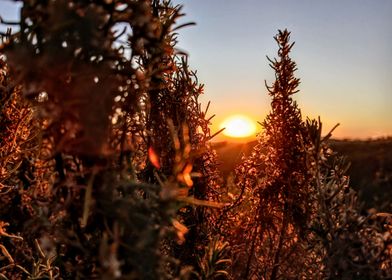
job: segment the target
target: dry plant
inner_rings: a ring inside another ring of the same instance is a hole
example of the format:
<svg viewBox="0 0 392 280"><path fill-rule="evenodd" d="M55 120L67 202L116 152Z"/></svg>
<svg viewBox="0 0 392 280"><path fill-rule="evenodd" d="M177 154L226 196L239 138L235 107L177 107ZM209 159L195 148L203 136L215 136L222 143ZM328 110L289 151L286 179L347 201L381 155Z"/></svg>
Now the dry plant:
<svg viewBox="0 0 392 280"><path fill-rule="evenodd" d="M0 277L4 279L306 279L391 279L391 226L389 213L361 212L354 192L349 187L345 167L328 148L326 141L331 135L321 139L321 121L302 121L300 110L291 96L297 92L299 80L293 76L297 65L288 57L293 45L289 43L290 33L286 30L279 32L275 39L279 45L278 59L269 60L275 72L276 81L267 88L272 100L272 110L263 124L265 130L251 155L238 166L234 183L224 188L217 167L217 157L209 142L214 137L209 128L208 106L204 111L198 100L204 88L188 65L187 55L176 50L177 30L192 23L178 26L176 22L182 16L181 7L164 0L54 1L22 0L21 17L15 24L19 32L3 34L0 50L7 60L0 63ZM234 193L225 193L228 187Z"/></svg>
<svg viewBox="0 0 392 280"><path fill-rule="evenodd" d="M343 157L339 157L328 147L327 140L331 137L331 133L321 138L322 125L321 121L308 120L306 124L310 141L312 145L308 151L309 155L309 168L312 172L314 183L314 214L308 226L308 245L309 255L316 257L307 263L311 269L307 270L307 278L338 279L390 279L392 275L392 242L391 221L392 215L387 213L377 213L374 208L367 211L362 210L355 191L349 185L349 177L345 175L349 166Z"/></svg>
<svg viewBox="0 0 392 280"><path fill-rule="evenodd" d="M170 1L97 1L93 2L56 0L47 2L37 1L23 1L18 33L6 33L0 51L6 56L10 71L6 77L14 76L13 85L18 85L17 106L33 104L25 110L29 114L18 127L19 109L12 108L11 128L0 128L0 133L10 133L12 128L22 132L4 146L4 156L9 157L7 180L14 180L7 192L20 185L12 171L24 174L31 168L31 174L26 184L27 192L21 192L23 199L9 201L0 208L22 207L27 214L21 218L11 213L8 220L17 221L25 243L9 249L8 243L2 246L6 255L14 260L16 265L25 269L17 272L15 267L7 267L2 272L5 277L59 277L68 279L93 278L160 279L184 277L191 272L188 263L197 265L196 253L208 240L207 233L199 234L201 228L208 228L207 214L199 208L207 206L219 207L219 203L207 202L219 179L214 163L214 155L208 143L210 139L209 122L197 101L204 88L198 83L195 72L188 69L186 57L175 50L176 30L184 26L174 26L181 15L181 6L173 6ZM12 150L10 155L6 154L15 145L27 145L28 128L33 129L31 117L36 122L39 139L33 154L28 155L32 163L25 167L19 165L21 149ZM21 258L20 248L26 248L31 256L27 259ZM183 243L186 232L193 232L192 242ZM178 253L180 249L189 251L194 261ZM37 245L38 239L46 246Z"/></svg>
<svg viewBox="0 0 392 280"><path fill-rule="evenodd" d="M237 271L243 279L254 278L277 279L282 277L284 267L288 267L301 251L300 242L303 236L303 228L309 216L310 187L308 170L306 164L306 151L304 145L304 128L300 111L292 97L298 90L299 80L293 76L297 65L289 58L289 52L294 44L289 43L290 32L285 30L279 32L275 39L279 47L278 55L279 59L270 60L270 65L275 71L276 80L272 86L266 86L272 99L272 110L263 123L264 130L257 145L249 158L245 159L236 171L237 182L240 193L234 204L242 204L239 211L246 213L243 217L233 217L237 232L244 232L246 236L233 236L233 242L238 248L239 252L237 261L241 271Z"/></svg>
<svg viewBox="0 0 392 280"><path fill-rule="evenodd" d="M275 39L279 46L278 59L269 60L275 72L276 81L267 89L272 98L272 110L263 123L264 130L251 155L243 160L236 170L236 189L231 204L225 210L219 225L221 233L225 239L229 241L232 249L231 255L233 259L232 274L241 279L387 279L391 277L391 242L390 213L375 213L364 214L346 175L347 168L328 146L326 142L331 136L332 131L321 138L321 121L302 120L300 110L291 96L298 92L299 79L293 76L297 66L288 55L293 45L289 43L289 31L279 31Z"/></svg>

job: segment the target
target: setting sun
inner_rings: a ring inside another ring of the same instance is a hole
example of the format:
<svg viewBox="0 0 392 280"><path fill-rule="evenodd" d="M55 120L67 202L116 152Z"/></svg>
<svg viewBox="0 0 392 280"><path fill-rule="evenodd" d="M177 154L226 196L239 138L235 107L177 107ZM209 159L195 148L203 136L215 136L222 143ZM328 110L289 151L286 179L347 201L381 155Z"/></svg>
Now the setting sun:
<svg viewBox="0 0 392 280"><path fill-rule="evenodd" d="M256 126L254 121L248 117L247 117L243 115L234 115L225 119L222 123L220 127L221 128L226 128L223 132L224 135L235 138L244 138L252 136L256 133Z"/></svg>

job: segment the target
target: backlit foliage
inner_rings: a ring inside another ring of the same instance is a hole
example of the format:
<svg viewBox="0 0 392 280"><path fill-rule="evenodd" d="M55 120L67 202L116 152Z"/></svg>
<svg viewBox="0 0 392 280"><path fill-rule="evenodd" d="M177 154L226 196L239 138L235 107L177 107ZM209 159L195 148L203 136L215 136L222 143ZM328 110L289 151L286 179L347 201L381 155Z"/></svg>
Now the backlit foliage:
<svg viewBox="0 0 392 280"><path fill-rule="evenodd" d="M328 146L326 142L331 135L330 133L322 139L321 134L322 125L320 121L308 120L306 124L312 146L309 150L309 159L314 163L310 166L313 176L313 184L315 189L314 206L315 212L308 226L309 232L307 239L309 254L317 257L307 261L312 269L307 271L308 275L313 278L320 277L331 279L389 279L392 275L392 234L391 214L385 213L378 213L373 209L362 211L356 194L349 184L349 179L345 174L349 166L343 158L336 156Z"/></svg>
<svg viewBox="0 0 392 280"><path fill-rule="evenodd" d="M275 279L288 272L284 271L301 250L300 241L302 237L303 228L309 215L310 190L308 169L306 163L306 153L304 137L304 130L300 111L291 96L297 92L299 80L293 76L297 66L288 55L293 45L288 43L290 33L285 30L279 32L275 39L279 46L278 59L270 60L270 65L275 71L276 80L272 86L266 86L272 99L272 110L263 123L264 130L254 151L237 169L237 175L238 185L241 189L245 207L248 211L247 218L237 222L237 226L246 233L246 237L241 240L243 251L237 261L242 262L243 270L240 275L246 279L252 277L262 277L270 279Z"/></svg>
<svg viewBox="0 0 392 280"><path fill-rule="evenodd" d="M177 50L177 30L191 24L177 25L182 9L165 0L105 0L99 1L69 0L21 0L20 22L14 23L16 32L8 31L2 35L0 75L0 279L390 279L392 275L391 215L361 210L355 192L350 188L345 165L329 148L326 141L332 136L321 137L321 121L302 120L301 112L292 96L298 91L299 79L293 76L297 66L288 56L294 44L289 43L290 32L280 30L275 39L279 47L277 59L269 60L277 78L267 89L272 99L271 111L263 123L264 129L252 154L237 167L234 181L225 183L218 171L218 156L211 146L210 117L198 100L204 89L189 66L187 55Z"/></svg>
<svg viewBox="0 0 392 280"><path fill-rule="evenodd" d="M16 214L2 215L4 232L16 229L21 233L14 243L5 241L1 248L10 265L1 268L2 276L11 278L40 277L75 279L88 278L165 279L190 274L188 267L177 262L190 263L173 248L184 241L185 234L192 230L195 242L209 242L206 234L199 238L200 223L207 225L206 214L196 206L189 206L189 211L184 208L186 204L220 206L204 199L212 198L210 188L216 188L219 178L214 164L215 156L207 144L211 137L207 120L197 98L204 90L187 64L186 56L176 52L176 21L181 15L181 6L174 6L168 1L56 1L23 1L18 32L5 37L1 50L6 57L10 71L2 73L2 82L7 89L1 94L8 107L2 107L2 139L2 155L5 159L2 175L4 186L1 199L7 200L1 210L22 208L23 216ZM192 263L197 264L196 248L198 243L187 242L181 248L191 253ZM31 169L26 186L17 181ZM30 252L27 258L22 248ZM12 84L5 84L12 76ZM5 237L14 240L13 234ZM14 191L16 199L9 196Z"/></svg>
<svg viewBox="0 0 392 280"><path fill-rule="evenodd" d="M359 279L387 279L392 273L390 266L391 252L391 242L390 227L384 218L377 218L377 215L364 215L360 213L360 208L354 192L348 185L347 169L337 160L334 164L335 156L326 143L331 134L321 138L321 122L302 120L301 113L292 95L298 92L299 79L293 77L297 66L288 55L293 45L289 43L289 31L280 31L275 38L279 46L278 59L270 60L270 66L275 72L275 82L267 88L272 100L271 104L272 110L263 123L264 130L250 156L244 160L236 169L237 189L232 203L226 210L221 226L222 234L229 240L232 247L233 273L237 278L248 279Z"/></svg>

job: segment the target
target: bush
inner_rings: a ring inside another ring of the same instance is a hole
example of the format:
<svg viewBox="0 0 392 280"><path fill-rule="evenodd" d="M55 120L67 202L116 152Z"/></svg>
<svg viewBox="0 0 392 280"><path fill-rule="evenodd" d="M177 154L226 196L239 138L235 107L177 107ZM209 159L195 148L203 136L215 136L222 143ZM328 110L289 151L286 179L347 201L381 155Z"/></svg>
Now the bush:
<svg viewBox="0 0 392 280"><path fill-rule="evenodd" d="M212 138L206 109L202 110L198 97L204 92L195 72L190 69L186 55L176 50L177 29L187 25L177 26L176 22L181 15L181 6L173 6L170 1L148 0L87 1L77 0L36 1L24 0L22 4L19 32L3 34L0 49L4 59L0 64L0 279L327 279L388 279L392 277L392 254L390 214L373 211L363 212L358 204L355 193L348 184L345 165L329 148L326 141L332 136L321 137L321 121L302 120L301 111L291 96L298 92L299 79L293 76L297 65L288 57L293 45L289 43L290 31L280 31L275 38L279 46L278 59L269 60L276 76L275 82L267 88L272 99L271 112L263 123L264 131L251 155L237 167L234 180L225 186L217 168L217 157L209 142Z"/></svg>

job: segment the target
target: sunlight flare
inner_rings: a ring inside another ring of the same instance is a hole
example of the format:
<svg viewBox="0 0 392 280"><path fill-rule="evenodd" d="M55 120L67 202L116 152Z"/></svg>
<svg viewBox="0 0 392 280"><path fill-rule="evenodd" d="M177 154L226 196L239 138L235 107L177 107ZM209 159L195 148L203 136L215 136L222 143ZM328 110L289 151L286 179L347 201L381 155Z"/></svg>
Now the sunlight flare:
<svg viewBox="0 0 392 280"><path fill-rule="evenodd" d="M255 121L254 121L248 117L243 115L232 115L224 120L221 125L220 128L226 128L223 132L224 135L235 138L244 138L252 136L256 133L256 126Z"/></svg>

